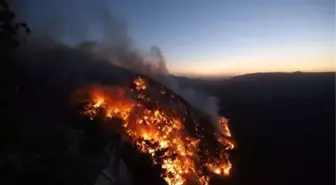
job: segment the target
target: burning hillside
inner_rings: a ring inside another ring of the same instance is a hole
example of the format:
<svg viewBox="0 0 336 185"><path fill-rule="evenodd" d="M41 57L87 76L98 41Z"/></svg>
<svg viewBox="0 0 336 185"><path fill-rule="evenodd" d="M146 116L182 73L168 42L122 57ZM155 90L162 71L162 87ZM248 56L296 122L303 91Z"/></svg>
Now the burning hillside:
<svg viewBox="0 0 336 185"><path fill-rule="evenodd" d="M150 155L154 165L160 165L162 169L161 175L168 184L172 185L196 183L204 185L208 184L212 175L229 175L232 166L229 157L229 153L234 147L231 139L231 135L227 121L224 117L219 118L217 125L211 123L209 117L204 113L194 109L180 97L162 85L149 79L142 77L137 77L130 84L122 86L105 86L95 85L86 87L78 91L76 95L83 109L82 114L93 119L97 117L104 120L101 124L106 128L113 128L119 132L127 141L131 142L136 149L143 153ZM120 119L123 121L122 125L112 125L114 119Z"/></svg>
<svg viewBox="0 0 336 185"><path fill-rule="evenodd" d="M102 28L102 43L82 40L79 35L87 29L72 29L74 25L82 22L92 24L89 20L82 21L84 16L77 16L81 20L76 20L73 10L67 8L72 6L63 6L59 9L55 8L55 12L64 12L65 18L75 18L65 22L64 36L60 30L41 24L42 28L46 28L46 35L42 29L36 29L34 38L18 49L16 58L19 68L23 71L19 83L15 83L15 93L7 93L12 96L18 94L20 104L28 104L27 108L16 107L13 111L16 115L29 115L34 126L25 123L28 116L17 116L20 120L14 120L24 126L29 125L33 133L42 131L67 130L70 122L65 115L72 115L71 111L67 112L67 99L74 89L95 82L109 84L108 86L96 85L86 86L76 92L77 102L81 108L80 115L92 119L101 120L101 126L107 130L111 128L120 133L126 141L132 144L137 150L151 158L153 165L161 166L161 176L169 185L188 184L208 184L212 175L229 175L232 166L229 159L229 153L234 147L230 139L231 135L225 118L213 119L217 116L209 113L217 113L215 103L206 97L200 96L192 90L181 88L170 79L170 75L161 52L158 47L152 47L150 52L138 52L131 44L124 22L114 18L104 4L96 7L89 3L84 15L90 15L94 23ZM84 168L82 162L77 163L79 167L63 162L65 167L46 166L52 169L58 169L52 175L65 181L60 174L67 170L71 172L65 175L68 179L77 179L70 184L82 182L90 174L101 169ZM53 139L57 145L66 145L59 148L59 161L72 161L67 159L82 159L76 155L86 155L86 153L69 150L77 147L77 135L69 134L75 138L74 144L70 146L66 136L58 136L66 141L61 144L59 139ZM141 76L129 81L135 74L143 74L157 79L162 78L161 84ZM66 45L63 39L70 40L73 35L79 41L74 45ZM68 170L74 167L83 169L79 176L74 175L75 170ZM127 85L112 86L111 84L119 84L126 81ZM49 124L42 123L42 117L48 120ZM77 30L69 34L66 30ZM48 142L48 149L53 148ZM49 19L50 16L39 15ZM162 84L173 90L177 93L171 91ZM98 139L93 145L100 143ZM38 150L36 156L41 156ZM58 161L51 158L52 162ZM26 168L27 172L33 171ZM9 105L17 105L10 102ZM40 129L43 125L46 129ZM50 32L53 37L49 38ZM89 157L84 159L93 159Z"/></svg>

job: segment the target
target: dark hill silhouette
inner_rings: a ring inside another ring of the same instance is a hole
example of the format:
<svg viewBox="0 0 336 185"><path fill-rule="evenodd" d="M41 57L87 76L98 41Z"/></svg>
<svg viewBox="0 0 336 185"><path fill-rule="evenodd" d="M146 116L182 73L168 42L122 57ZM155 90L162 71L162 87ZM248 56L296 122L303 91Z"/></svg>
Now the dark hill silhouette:
<svg viewBox="0 0 336 185"><path fill-rule="evenodd" d="M335 144L334 140L335 120L335 72L317 73L296 73L260 73L237 76L230 79L213 81L207 84L205 80L190 80L190 86L218 97L221 103L221 114L229 118L234 135L237 139L237 150L234 156L233 174L234 184L330 184L334 184Z"/></svg>

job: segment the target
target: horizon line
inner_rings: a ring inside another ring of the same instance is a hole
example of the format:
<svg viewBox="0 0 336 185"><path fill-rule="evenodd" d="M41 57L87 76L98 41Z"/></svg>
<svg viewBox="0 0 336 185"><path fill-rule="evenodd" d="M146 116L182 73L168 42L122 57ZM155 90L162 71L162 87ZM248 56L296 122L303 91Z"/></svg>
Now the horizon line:
<svg viewBox="0 0 336 185"><path fill-rule="evenodd" d="M296 73L336 73L336 70L332 71L333 70L319 71L302 71L299 70L295 71L291 71L293 72L285 71L273 71L255 72L242 73L230 74L216 74L212 75L196 74L178 73L169 73L172 75L180 77L198 78L226 78L238 76L250 74L259 74L276 73L289 73L287 74Z"/></svg>

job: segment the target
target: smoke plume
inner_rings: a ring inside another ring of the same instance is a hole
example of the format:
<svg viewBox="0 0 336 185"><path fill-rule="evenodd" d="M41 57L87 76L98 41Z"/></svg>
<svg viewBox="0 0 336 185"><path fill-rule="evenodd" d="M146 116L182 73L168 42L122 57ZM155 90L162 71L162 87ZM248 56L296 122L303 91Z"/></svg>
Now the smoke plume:
<svg viewBox="0 0 336 185"><path fill-rule="evenodd" d="M132 45L132 41L127 32L127 24L121 19L111 13L105 1L95 1L95 3L83 1L79 2L74 1L72 2L61 0L56 2L49 0L42 1L32 0L16 0L11 3L18 15L18 19L27 22L32 31L31 35L23 41L18 51L18 58L23 68L28 69L30 77L42 79L47 84L56 90L61 87L69 89L94 82L101 83L111 83L129 79L135 74L143 74L159 81L171 89L195 107L203 110L217 120L218 116L217 99L213 97L209 97L192 89L186 89L180 86L179 82L176 78L171 76L166 66L165 60L159 47L153 46L148 52L139 52ZM92 38L91 31L97 28L99 31L99 38Z"/></svg>

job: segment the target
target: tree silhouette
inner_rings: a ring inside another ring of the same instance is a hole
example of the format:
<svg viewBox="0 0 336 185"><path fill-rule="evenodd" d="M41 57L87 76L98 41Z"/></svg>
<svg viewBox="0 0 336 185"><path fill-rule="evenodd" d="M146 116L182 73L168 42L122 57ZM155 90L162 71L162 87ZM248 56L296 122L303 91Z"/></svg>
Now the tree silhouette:
<svg viewBox="0 0 336 185"><path fill-rule="evenodd" d="M13 120L14 114L15 101L17 96L17 72L17 62L13 59L12 54L19 45L19 30L23 29L28 35L31 31L25 23L18 22L15 20L16 16L14 12L10 8L6 0L0 0L0 66L0 81L2 88L0 95L0 101L3 102L3 107L0 112L0 135L9 137L3 140L8 140L6 141L0 142L0 147L8 146L11 144L9 136L13 134L14 132Z"/></svg>
<svg viewBox="0 0 336 185"><path fill-rule="evenodd" d="M0 75L1 79L4 79L3 85L11 89L15 83L15 71L17 70L17 66L16 62L13 58L13 52L19 45L19 30L23 30L27 36L31 32L29 28L26 23L21 22L17 22L16 18L16 14L12 11L8 4L7 0L0 0L0 56L1 66ZM11 94L13 92L8 92Z"/></svg>
<svg viewBox="0 0 336 185"><path fill-rule="evenodd" d="M0 0L0 47L1 53L2 55L7 53L18 47L19 44L18 37L19 30L22 29L28 34L31 32L29 28L26 23L18 22L16 20L16 15L10 8L6 0Z"/></svg>

